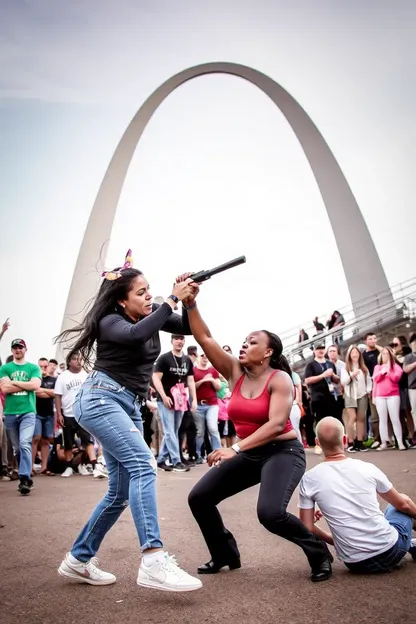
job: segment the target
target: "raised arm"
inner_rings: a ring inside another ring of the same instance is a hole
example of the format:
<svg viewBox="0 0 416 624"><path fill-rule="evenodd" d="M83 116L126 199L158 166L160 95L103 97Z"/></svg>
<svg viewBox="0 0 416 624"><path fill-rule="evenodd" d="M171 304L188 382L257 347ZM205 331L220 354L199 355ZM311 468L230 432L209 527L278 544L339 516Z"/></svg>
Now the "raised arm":
<svg viewBox="0 0 416 624"><path fill-rule="evenodd" d="M182 307L182 315L174 313L170 315L161 329L166 332L173 334L192 335L192 333L189 322L187 311L185 307Z"/></svg>
<svg viewBox="0 0 416 624"><path fill-rule="evenodd" d="M222 348L215 340L212 336L210 331L207 325L203 319L195 303L188 309L188 316L191 330L195 339L202 348L205 354L214 367L229 381L231 385L235 384L242 373L241 365L237 359L226 352Z"/></svg>

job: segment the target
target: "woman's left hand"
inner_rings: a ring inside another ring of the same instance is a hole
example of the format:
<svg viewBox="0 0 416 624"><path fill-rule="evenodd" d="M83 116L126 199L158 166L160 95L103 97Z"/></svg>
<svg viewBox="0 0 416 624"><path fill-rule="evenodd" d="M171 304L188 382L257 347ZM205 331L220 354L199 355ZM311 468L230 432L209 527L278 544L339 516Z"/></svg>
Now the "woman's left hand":
<svg viewBox="0 0 416 624"><path fill-rule="evenodd" d="M210 467L214 465L220 465L224 461L231 459L236 456L236 452L230 448L220 448L210 453L208 457L208 464Z"/></svg>

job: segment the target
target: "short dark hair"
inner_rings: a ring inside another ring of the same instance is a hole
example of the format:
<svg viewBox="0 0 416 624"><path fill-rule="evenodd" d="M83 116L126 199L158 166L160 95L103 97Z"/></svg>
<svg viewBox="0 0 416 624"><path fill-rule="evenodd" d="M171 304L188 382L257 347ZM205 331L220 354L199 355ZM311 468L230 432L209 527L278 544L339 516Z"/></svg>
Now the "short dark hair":
<svg viewBox="0 0 416 624"><path fill-rule="evenodd" d="M413 332L409 338L409 343L411 343L415 341L416 341L416 332Z"/></svg>
<svg viewBox="0 0 416 624"><path fill-rule="evenodd" d="M38 361L44 361L49 362L49 361L48 359L44 357L40 357Z"/></svg>
<svg viewBox="0 0 416 624"><path fill-rule="evenodd" d="M198 350L197 346L193 345L187 347L187 352L188 356L192 355L196 355L195 356L198 354Z"/></svg>
<svg viewBox="0 0 416 624"><path fill-rule="evenodd" d="M52 358L49 360L49 364L50 363L58 365L58 361L56 359Z"/></svg>
<svg viewBox="0 0 416 624"><path fill-rule="evenodd" d="M365 338L363 339L367 340L368 337L376 335L376 332L372 331L365 333Z"/></svg>

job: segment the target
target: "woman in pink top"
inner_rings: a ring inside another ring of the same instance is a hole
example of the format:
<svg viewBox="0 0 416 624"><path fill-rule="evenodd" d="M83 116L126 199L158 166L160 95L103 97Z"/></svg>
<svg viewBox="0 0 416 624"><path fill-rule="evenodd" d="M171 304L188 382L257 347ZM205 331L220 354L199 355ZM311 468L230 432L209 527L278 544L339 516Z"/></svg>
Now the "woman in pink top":
<svg viewBox="0 0 416 624"><path fill-rule="evenodd" d="M373 399L379 415L380 423L380 435L382 443L377 450L380 451L386 450L389 439L388 430L388 417L390 417L396 439L398 444L399 450L406 450L403 441L402 427L400 420L400 395L399 382L402 375L402 369L396 361L394 354L391 348L385 346L382 350L378 359L378 363L375 367L373 375Z"/></svg>

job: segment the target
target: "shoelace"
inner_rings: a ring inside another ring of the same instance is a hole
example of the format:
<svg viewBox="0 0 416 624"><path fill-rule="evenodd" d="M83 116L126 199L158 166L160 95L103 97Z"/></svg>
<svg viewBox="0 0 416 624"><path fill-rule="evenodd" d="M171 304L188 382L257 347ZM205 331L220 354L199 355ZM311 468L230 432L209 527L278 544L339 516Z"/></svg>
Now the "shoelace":
<svg viewBox="0 0 416 624"><path fill-rule="evenodd" d="M92 557L86 566L94 573L98 576L102 576L103 575L103 571L98 567L99 562L97 557Z"/></svg>
<svg viewBox="0 0 416 624"><path fill-rule="evenodd" d="M174 574L179 578L182 578L186 573L180 568L178 563L174 555L170 555L166 552L164 560L161 564L162 568Z"/></svg>

